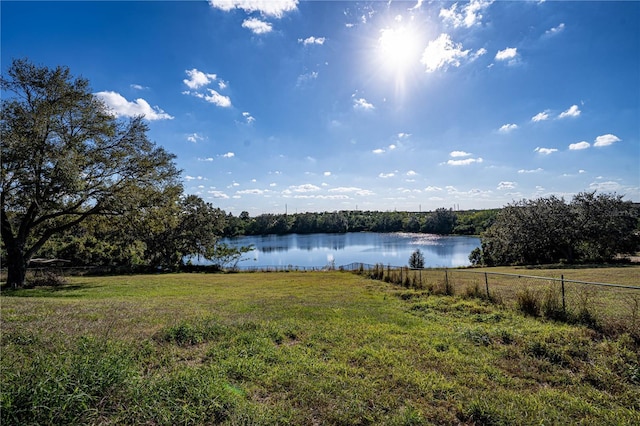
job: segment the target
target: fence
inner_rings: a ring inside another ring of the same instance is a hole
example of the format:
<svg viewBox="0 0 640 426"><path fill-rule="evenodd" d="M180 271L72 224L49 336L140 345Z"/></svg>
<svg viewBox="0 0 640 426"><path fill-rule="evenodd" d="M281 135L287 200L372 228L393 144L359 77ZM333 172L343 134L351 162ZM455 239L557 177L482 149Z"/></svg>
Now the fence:
<svg viewBox="0 0 640 426"><path fill-rule="evenodd" d="M432 294L455 295L485 299L491 302L518 309L530 315L585 324L591 327L605 331L629 331L640 338L640 287L635 286L565 279L563 275L557 278L508 273L477 271L466 269L414 269L380 265L352 264L340 267L340 269L352 271L377 279L414 289L425 290Z"/></svg>

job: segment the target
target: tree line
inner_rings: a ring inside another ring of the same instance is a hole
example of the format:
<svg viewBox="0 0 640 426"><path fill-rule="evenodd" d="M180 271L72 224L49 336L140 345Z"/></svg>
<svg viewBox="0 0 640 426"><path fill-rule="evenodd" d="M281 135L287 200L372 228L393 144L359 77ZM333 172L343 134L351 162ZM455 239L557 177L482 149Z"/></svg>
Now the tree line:
<svg viewBox="0 0 640 426"><path fill-rule="evenodd" d="M228 214L224 232L224 236L282 234L296 233L300 234L319 233L372 232L409 232L447 235L451 234L462 235L478 235L491 225L498 210L473 210L461 212L443 208L439 208L432 212L375 211L344 211L286 214L263 214L252 218L247 212L243 212L237 217Z"/></svg>

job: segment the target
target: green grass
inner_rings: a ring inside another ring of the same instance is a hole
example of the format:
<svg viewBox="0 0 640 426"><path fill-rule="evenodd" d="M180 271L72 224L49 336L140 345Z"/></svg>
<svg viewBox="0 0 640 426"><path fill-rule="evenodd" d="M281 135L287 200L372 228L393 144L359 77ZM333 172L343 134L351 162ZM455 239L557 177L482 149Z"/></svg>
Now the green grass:
<svg viewBox="0 0 640 426"><path fill-rule="evenodd" d="M606 338L587 328L528 317L505 307L474 298L437 296L423 290L408 290L344 272L191 274L70 278L67 286L55 289L38 288L2 294L2 316L0 397L2 424L209 424L243 425L296 424L306 425L517 424L640 424L640 363L638 344L627 334Z"/></svg>

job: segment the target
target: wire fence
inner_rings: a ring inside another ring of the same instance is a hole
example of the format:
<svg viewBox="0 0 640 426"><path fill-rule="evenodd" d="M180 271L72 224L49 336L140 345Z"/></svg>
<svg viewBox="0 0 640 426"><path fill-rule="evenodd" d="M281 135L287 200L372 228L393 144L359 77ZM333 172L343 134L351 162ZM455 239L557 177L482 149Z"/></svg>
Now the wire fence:
<svg viewBox="0 0 640 426"><path fill-rule="evenodd" d="M454 295L484 299L493 303L517 309L529 315L574 323L584 324L597 330L614 333L629 332L634 336L640 338L640 287L635 286L567 279L562 275L558 278L519 274L469 270L471 269L413 269L406 267L398 267L355 263L341 267L339 269L351 271L376 279L413 289L426 291L430 294Z"/></svg>

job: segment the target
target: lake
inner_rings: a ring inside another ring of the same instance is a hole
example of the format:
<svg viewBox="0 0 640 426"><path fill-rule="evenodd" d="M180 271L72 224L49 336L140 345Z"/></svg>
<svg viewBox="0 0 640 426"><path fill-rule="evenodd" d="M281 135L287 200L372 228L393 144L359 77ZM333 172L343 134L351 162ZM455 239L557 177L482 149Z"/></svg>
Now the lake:
<svg viewBox="0 0 640 426"><path fill-rule="evenodd" d="M222 240L228 244L242 246L253 245L255 249L245 255L246 260L241 261L238 266L242 268L256 268L270 266L285 267L289 265L301 267L322 267L330 265L337 267L354 263L381 264L395 266L407 266L411 254L419 248L425 257L425 267L449 267L466 266L470 264L468 257L471 251L480 245L480 239L476 237L460 236L443 236L427 234L399 233L378 233L362 232L360 233L330 234L298 234L236 237Z"/></svg>

